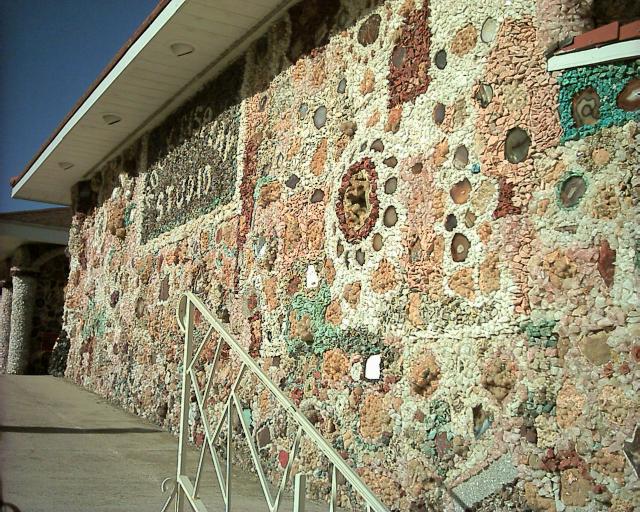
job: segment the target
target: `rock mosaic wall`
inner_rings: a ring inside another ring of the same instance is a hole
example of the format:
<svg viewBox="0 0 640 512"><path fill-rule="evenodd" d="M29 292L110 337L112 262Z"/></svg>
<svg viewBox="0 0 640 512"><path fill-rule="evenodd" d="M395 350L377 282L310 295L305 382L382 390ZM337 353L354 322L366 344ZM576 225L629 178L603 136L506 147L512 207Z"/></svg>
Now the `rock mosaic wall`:
<svg viewBox="0 0 640 512"><path fill-rule="evenodd" d="M72 256L64 323L71 342L66 376L173 430L178 424L182 342L174 318L180 292L194 290L231 328L247 349L392 510L419 511L452 503L445 486L475 510L631 510L639 506L638 441L629 443L639 422L640 352L640 226L638 222L639 106L633 100L640 74L638 61L547 74L544 42L559 23L540 12L546 2L488 0L468 7L455 0L366 2L335 0L299 3L214 84L229 93L222 105L205 89L177 113L76 190L78 206L69 246ZM251 386L244 391L245 412L269 473L276 479L288 459L291 434L266 391ZM318 495L327 493L326 466L305 444L299 466L313 473L311 486ZM233 361L225 354L220 384L215 386L210 408L218 412L232 376ZM196 409L191 416L194 442L203 442ZM214 356L212 345L201 355L200 377ZM589 26L572 7L571 24Z"/></svg>

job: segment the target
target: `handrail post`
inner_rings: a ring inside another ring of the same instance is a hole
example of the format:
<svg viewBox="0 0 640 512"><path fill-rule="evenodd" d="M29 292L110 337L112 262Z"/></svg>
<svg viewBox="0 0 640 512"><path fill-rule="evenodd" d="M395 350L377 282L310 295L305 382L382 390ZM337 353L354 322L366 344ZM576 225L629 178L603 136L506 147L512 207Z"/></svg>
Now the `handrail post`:
<svg viewBox="0 0 640 512"><path fill-rule="evenodd" d="M189 431L189 415L191 384L191 377L188 369L191 363L191 359L193 343L194 315L194 306L188 297L186 303L186 314L185 337L183 361L183 373L182 380L181 401L180 422L177 467L177 480L178 484L176 500L176 512L183 512L185 503L184 489L182 487L180 478L183 474L183 469L186 463L186 456Z"/></svg>
<svg viewBox="0 0 640 512"><path fill-rule="evenodd" d="M226 508L225 512L231 512L231 505L232 501L231 496L232 463L233 447L232 441L233 427L233 419L234 409L230 400L229 402L227 418L227 435L226 444L227 456L225 472L226 470ZM233 388L230 393L234 393Z"/></svg>
<svg viewBox="0 0 640 512"><path fill-rule="evenodd" d="M303 473L299 473L295 475L294 482L293 508L293 512L305 512L306 483L306 475Z"/></svg>

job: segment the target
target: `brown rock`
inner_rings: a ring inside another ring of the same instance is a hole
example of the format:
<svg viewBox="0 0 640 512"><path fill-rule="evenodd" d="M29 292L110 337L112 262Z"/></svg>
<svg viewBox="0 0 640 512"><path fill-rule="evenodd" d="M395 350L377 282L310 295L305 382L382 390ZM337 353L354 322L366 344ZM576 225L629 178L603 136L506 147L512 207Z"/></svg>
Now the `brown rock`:
<svg viewBox="0 0 640 512"><path fill-rule="evenodd" d="M334 265L331 259L327 258L325 261L325 266L324 264L325 272L325 277L329 285L332 285L335 278L336 272Z"/></svg>
<svg viewBox="0 0 640 512"><path fill-rule="evenodd" d="M342 349L336 348L325 352L323 356L322 374L325 379L333 383L341 381L349 373L349 359L346 353Z"/></svg>
<svg viewBox="0 0 640 512"><path fill-rule="evenodd" d="M451 52L455 55L462 56L468 53L476 45L477 39L477 30L473 25L469 24L458 31L455 36L451 44Z"/></svg>
<svg viewBox="0 0 640 512"><path fill-rule="evenodd" d="M358 306L360 295L361 287L361 283L358 281L344 285L343 297L350 306L354 308Z"/></svg>
<svg viewBox="0 0 640 512"><path fill-rule="evenodd" d="M278 201L280 197L282 185L279 181L273 181L263 185L260 189L260 193L258 201L259 206L263 207L263 208L274 202Z"/></svg>
<svg viewBox="0 0 640 512"><path fill-rule="evenodd" d="M471 200L471 204L478 215L484 214L496 195L497 191L495 184L487 178L480 183Z"/></svg>
<svg viewBox="0 0 640 512"><path fill-rule="evenodd" d="M267 306L269 310L273 310L277 308L278 304L277 289L277 279L274 277L270 277L265 281L265 285L264 289Z"/></svg>
<svg viewBox="0 0 640 512"><path fill-rule="evenodd" d="M558 425L563 428L570 428L574 426L576 421L581 414L586 400L584 396L578 392L576 388L571 384L566 382L559 391L556 400L556 413Z"/></svg>
<svg viewBox="0 0 640 512"><path fill-rule="evenodd" d="M365 72L359 88L362 95L365 95L372 92L374 88L375 82L375 76L373 70L367 68Z"/></svg>
<svg viewBox="0 0 640 512"><path fill-rule="evenodd" d="M610 154L606 149L602 148L598 148L592 151L592 157L593 161L596 165L601 166L606 165L610 160Z"/></svg>
<svg viewBox="0 0 640 512"><path fill-rule="evenodd" d="M616 250L611 249L608 240L603 240L600 245L598 261L598 269L601 276L607 286L609 287L613 284L615 271Z"/></svg>
<svg viewBox="0 0 640 512"><path fill-rule="evenodd" d="M385 127L385 131L395 133L399 130L401 120L402 116L402 106L398 105L390 110Z"/></svg>
<svg viewBox="0 0 640 512"><path fill-rule="evenodd" d="M380 118L380 113L377 109L369 118L366 123L366 127L370 128L374 126L379 122Z"/></svg>
<svg viewBox="0 0 640 512"><path fill-rule="evenodd" d="M440 369L434 356L430 351L425 351L414 358L411 364L409 374L409 380L411 388L413 392L424 397L428 397L437 389L439 381Z"/></svg>
<svg viewBox="0 0 640 512"><path fill-rule="evenodd" d="M318 145L315 151L311 161L311 170L313 174L317 176L321 175L324 171L325 166L327 158L327 139L323 138Z"/></svg>
<svg viewBox="0 0 640 512"><path fill-rule="evenodd" d="M471 191L471 184L467 178L464 179L454 184L450 190L450 195L452 199L455 204L462 204L466 203L469 198Z"/></svg>
<svg viewBox="0 0 640 512"><path fill-rule="evenodd" d="M586 505L591 488L591 484L589 480L583 476L582 472L579 469L575 468L566 470L561 473L561 501L567 506L571 506L582 507Z"/></svg>
<svg viewBox="0 0 640 512"><path fill-rule="evenodd" d="M343 317L342 312L339 301L335 300L328 305L325 315L325 320L329 323L335 325L339 325L341 322Z"/></svg>
<svg viewBox="0 0 640 512"><path fill-rule="evenodd" d="M374 442L378 441L382 434L390 430L391 419L388 411L385 405L384 399L381 395L371 394L365 398L360 411L360 431L364 439L368 441Z"/></svg>
<svg viewBox="0 0 640 512"><path fill-rule="evenodd" d="M341 132L349 137L353 137L357 129L357 125L355 122L351 121L346 121L341 123L340 128Z"/></svg>
<svg viewBox="0 0 640 512"><path fill-rule="evenodd" d="M470 300L475 299L475 294L473 278L473 270L470 268L464 268L457 271L452 275L448 286L456 293L461 296Z"/></svg>
<svg viewBox="0 0 640 512"><path fill-rule="evenodd" d="M438 166L445 162L449 151L448 141L445 139L436 145L433 155L433 159L434 165Z"/></svg>
<svg viewBox="0 0 640 512"><path fill-rule="evenodd" d="M303 315L299 317L297 311L291 311L290 317L290 338L298 338L308 343L313 342L314 338L311 329L311 319L309 315Z"/></svg>
<svg viewBox="0 0 640 512"><path fill-rule="evenodd" d="M302 238L302 234L298 220L293 214L285 214L284 251L286 253L291 253L295 251L299 244Z"/></svg>
<svg viewBox="0 0 640 512"><path fill-rule="evenodd" d="M603 331L586 336L580 341L580 349L583 355L594 365L603 365L611 359L611 350L607 343L608 334Z"/></svg>
<svg viewBox="0 0 640 512"><path fill-rule="evenodd" d="M119 200L110 205L107 209L107 221L106 225L107 229L112 235L122 239L126 236L126 232L124 223L125 219L125 212L124 203Z"/></svg>
<svg viewBox="0 0 640 512"><path fill-rule="evenodd" d="M289 296L293 295L297 292L299 291L301 283L301 279L300 277L296 275L291 278L287 286L287 292Z"/></svg>
<svg viewBox="0 0 640 512"><path fill-rule="evenodd" d="M515 374L512 367L513 365L506 362L499 358L495 357L489 361L481 378L482 385L500 402L504 400L515 384L516 380Z"/></svg>
<svg viewBox="0 0 640 512"><path fill-rule="evenodd" d="M372 273L372 290L378 293L384 293L394 288L398 283L397 274L392 264L385 259L381 261L380 266Z"/></svg>
<svg viewBox="0 0 640 512"><path fill-rule="evenodd" d="M480 291L486 295L500 288L500 281L499 258L498 253L489 253L480 266L479 273L479 283Z"/></svg>
<svg viewBox="0 0 640 512"><path fill-rule="evenodd" d="M413 292L409 294L408 313L408 317L409 321L413 326L418 327L423 326L424 322L422 318L421 307L422 302L420 293Z"/></svg>
<svg viewBox="0 0 640 512"><path fill-rule="evenodd" d="M541 496L537 487L532 482L527 482L525 485L525 498L529 506L536 512L556 512L555 500L552 498L546 498Z"/></svg>

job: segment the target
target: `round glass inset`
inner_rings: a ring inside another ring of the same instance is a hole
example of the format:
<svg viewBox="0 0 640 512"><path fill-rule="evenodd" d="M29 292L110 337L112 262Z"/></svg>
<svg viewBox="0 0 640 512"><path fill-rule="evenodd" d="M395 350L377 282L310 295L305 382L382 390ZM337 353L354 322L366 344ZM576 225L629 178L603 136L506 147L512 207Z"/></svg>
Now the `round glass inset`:
<svg viewBox="0 0 640 512"><path fill-rule="evenodd" d="M475 98L478 103L482 108L486 108L490 103L493 98L493 90L491 86L487 84L479 84L475 94Z"/></svg>
<svg viewBox="0 0 640 512"><path fill-rule="evenodd" d="M594 88L589 87L574 95L572 102L572 114L576 127L579 128L586 125L594 125L600 120L600 98Z"/></svg>
<svg viewBox="0 0 640 512"><path fill-rule="evenodd" d="M433 113L433 118L435 123L439 125L440 124L444 121L445 115L445 105L441 103L437 103L434 108Z"/></svg>
<svg viewBox="0 0 640 512"><path fill-rule="evenodd" d="M325 125L327 116L327 110L325 106L320 106L315 112L313 118L314 124L317 129L321 128Z"/></svg>
<svg viewBox="0 0 640 512"><path fill-rule="evenodd" d="M390 177L385 183L384 189L386 194L394 194L397 189L397 185L398 181L396 177Z"/></svg>
<svg viewBox="0 0 640 512"><path fill-rule="evenodd" d="M383 222L386 227L393 227L397 222L398 218L396 210L394 206L390 206L385 210L383 218Z"/></svg>
<svg viewBox="0 0 640 512"><path fill-rule="evenodd" d="M572 208L578 205L585 193L587 188L587 184L583 176L576 174L568 177L561 183L559 191L559 202L566 208Z"/></svg>
<svg viewBox="0 0 640 512"><path fill-rule="evenodd" d="M486 43L488 43L494 40L496 36L498 29L498 22L493 18L487 18L483 24L481 30L481 40Z"/></svg>
<svg viewBox="0 0 640 512"><path fill-rule="evenodd" d="M372 243L373 248L376 252L381 250L383 245L383 240L382 236L378 233L376 233L373 238Z"/></svg>
<svg viewBox="0 0 640 512"><path fill-rule="evenodd" d="M445 50L440 50L436 53L435 58L435 64L437 68L442 70L443 68L444 70L447 65L447 54Z"/></svg>
<svg viewBox="0 0 640 512"><path fill-rule="evenodd" d="M531 140L527 132L520 128L517 127L510 130L507 135L505 146L505 158L511 163L520 163L526 159L531 145Z"/></svg>
<svg viewBox="0 0 640 512"><path fill-rule="evenodd" d="M406 56L406 47L398 46L393 49L391 62L393 66L397 68L401 67L403 63Z"/></svg>

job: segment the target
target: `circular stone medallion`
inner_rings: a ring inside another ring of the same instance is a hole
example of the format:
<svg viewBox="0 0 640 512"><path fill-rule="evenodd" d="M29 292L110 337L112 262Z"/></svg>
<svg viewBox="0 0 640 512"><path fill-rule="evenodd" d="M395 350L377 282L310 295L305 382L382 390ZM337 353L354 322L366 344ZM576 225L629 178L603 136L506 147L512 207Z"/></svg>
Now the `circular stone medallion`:
<svg viewBox="0 0 640 512"><path fill-rule="evenodd" d="M371 232L379 215L379 203L377 195L377 175L373 161L368 157L350 166L342 179L335 206L340 228L349 242L354 242L363 239Z"/></svg>

